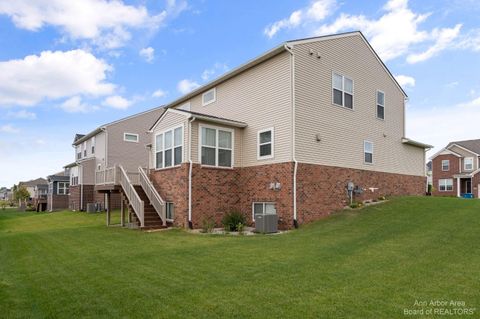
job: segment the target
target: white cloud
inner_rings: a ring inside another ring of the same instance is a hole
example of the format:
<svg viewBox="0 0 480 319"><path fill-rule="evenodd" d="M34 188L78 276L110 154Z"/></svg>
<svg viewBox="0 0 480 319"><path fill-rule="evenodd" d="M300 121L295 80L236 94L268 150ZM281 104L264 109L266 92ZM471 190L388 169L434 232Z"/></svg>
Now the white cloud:
<svg viewBox="0 0 480 319"><path fill-rule="evenodd" d="M110 107L117 109L126 109L131 105L133 104L133 101L128 100L118 95L114 95L116 96L111 96L106 98L102 103L102 105Z"/></svg>
<svg viewBox="0 0 480 319"><path fill-rule="evenodd" d="M86 113L89 109L88 105L83 103L82 104L82 100L80 96L75 96L71 98L70 98L61 104L60 107L65 111L69 113Z"/></svg>
<svg viewBox="0 0 480 319"><path fill-rule="evenodd" d="M145 62L151 63L154 59L154 52L155 50L151 47L147 47L149 48L144 48L139 51L139 55L147 61Z"/></svg>
<svg viewBox="0 0 480 319"><path fill-rule="evenodd" d="M415 78L411 77L412 76L400 75L396 75L395 78L402 87L414 87L415 85Z"/></svg>
<svg viewBox="0 0 480 319"><path fill-rule="evenodd" d="M159 98L165 97L167 94L167 92L161 89L159 89L154 92L153 91L152 97Z"/></svg>
<svg viewBox="0 0 480 319"><path fill-rule="evenodd" d="M202 80L207 81L213 76L220 73L223 73L229 70L229 69L226 63L222 63L216 62L212 68L206 69L203 71L201 76Z"/></svg>
<svg viewBox="0 0 480 319"><path fill-rule="evenodd" d="M297 10L291 13L289 17L275 22L271 24L264 29L264 33L267 37L271 38L277 34L280 30L285 29L291 29L297 27L303 23L306 23L314 21L320 21L326 18L334 10L335 4L335 0L318 0L313 2L307 7Z"/></svg>
<svg viewBox="0 0 480 319"><path fill-rule="evenodd" d="M58 99L81 94L95 96L111 94L115 88L114 84L106 82L107 74L112 68L106 62L83 50L73 50L71 51L45 51L38 55L31 55L19 60L11 60L0 63L0 105L9 106L13 105L32 106L46 99Z"/></svg>
<svg viewBox="0 0 480 319"><path fill-rule="evenodd" d="M447 48L459 34L462 26L461 24L458 24L453 28L434 29L431 36L435 39L435 43L429 48L425 51L421 53L411 54L407 57L407 62L411 63L415 63L424 61L436 55L440 52Z"/></svg>
<svg viewBox="0 0 480 319"><path fill-rule="evenodd" d="M182 79L177 85L177 89L180 93L185 94L186 94L199 87L201 86L197 82L187 79Z"/></svg>
<svg viewBox="0 0 480 319"><path fill-rule="evenodd" d="M38 31L45 26L52 26L60 28L67 37L76 40L90 40L95 44L110 49L120 47L131 38L131 29L146 28L152 30L158 29L167 20L174 17L187 8L187 1L167 1L167 7L157 14L150 14L144 5L139 6L127 5L120 1L92 0L73 1L55 0L18 0L14 1L2 0L0 4L0 13L9 16L18 28L34 31Z"/></svg>
<svg viewBox="0 0 480 319"><path fill-rule="evenodd" d="M480 97L464 102L448 107L442 107L424 108L418 109L414 107L409 107L407 111L407 136L411 138L436 146L429 153L429 157L452 141L459 140L474 139L479 137L478 129L478 120L480 117Z"/></svg>
<svg viewBox="0 0 480 319"><path fill-rule="evenodd" d="M36 119L36 115L35 113L24 110L21 110L16 112L12 111L8 112L6 115L7 118L21 119L25 119L32 120Z"/></svg>
<svg viewBox="0 0 480 319"><path fill-rule="evenodd" d="M14 126L10 124L6 124L2 126L0 126L0 132L7 133L12 133L12 134L20 132L20 130L14 127Z"/></svg>
<svg viewBox="0 0 480 319"><path fill-rule="evenodd" d="M480 52L480 29L474 29L469 31L465 34L460 36L459 37L457 42L453 44L454 48L459 49L467 50L471 50L475 52Z"/></svg>

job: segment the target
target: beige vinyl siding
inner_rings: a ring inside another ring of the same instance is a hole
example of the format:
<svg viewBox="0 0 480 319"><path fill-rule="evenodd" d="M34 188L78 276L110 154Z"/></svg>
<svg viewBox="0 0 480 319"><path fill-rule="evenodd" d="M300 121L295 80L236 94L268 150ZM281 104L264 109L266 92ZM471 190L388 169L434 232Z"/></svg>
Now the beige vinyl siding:
<svg viewBox="0 0 480 319"><path fill-rule="evenodd" d="M241 167L243 138L243 129L239 128L235 128L223 125L201 121L193 121L192 124L192 145L191 149L192 153L192 161L195 163L200 163L199 150L199 142L200 144L199 135L199 129L201 125L203 125L218 128L223 128L231 130L234 130L233 153L234 153L233 166L236 167Z"/></svg>
<svg viewBox="0 0 480 319"><path fill-rule="evenodd" d="M146 145L152 142L150 136L147 132L150 128L163 112L163 109L155 109L148 112L111 124L106 127L107 135L107 166L109 167L115 164L121 164L128 171L137 171L139 166L148 167L149 154ZM124 141L124 133L131 133L140 135L138 143Z"/></svg>
<svg viewBox="0 0 480 319"><path fill-rule="evenodd" d="M102 132L99 132L95 137L95 154L94 154L96 158L96 166L97 168L99 164L101 165L101 169L105 169L106 149L106 133Z"/></svg>
<svg viewBox="0 0 480 319"><path fill-rule="evenodd" d="M94 185L95 181L95 165L96 163L94 158L88 158L90 159L83 160L81 161L80 166L81 166L80 170L82 173L80 177L79 175L79 184L90 185Z"/></svg>
<svg viewBox="0 0 480 319"><path fill-rule="evenodd" d="M284 52L216 86L216 101L202 107L202 94L198 94L190 100L192 111L244 122L249 125L243 129L242 145L235 145L241 147L243 151L241 159L235 156L235 165L249 166L292 161L292 141L291 84L290 57L289 52ZM275 155L273 159L257 160L257 131L274 126L275 132ZM186 102L174 106L179 107ZM193 157L198 159L198 153Z"/></svg>
<svg viewBox="0 0 480 319"><path fill-rule="evenodd" d="M154 130L151 134L151 138L150 143L152 143L152 152L150 158L150 168L155 168L156 148L155 136L160 133L170 129L178 127L183 125L183 146L182 151L183 155L182 162L188 162L188 113L182 114L170 112L169 111L157 125Z"/></svg>
<svg viewBox="0 0 480 319"><path fill-rule="evenodd" d="M401 139L404 135L404 96L359 35L328 40L299 44L293 47L295 58L296 134L296 158L300 162L413 175L424 175L424 149L401 144ZM332 101L332 71L354 80L353 110L334 105ZM385 93L385 120L376 119L376 93L378 89ZM373 165L364 164L363 143L365 139L374 143ZM317 133L322 141L315 140ZM317 51L322 58L317 58ZM315 54L309 55L312 49Z"/></svg>
<svg viewBox="0 0 480 319"><path fill-rule="evenodd" d="M478 169L478 164L477 155L463 148L459 147L455 145L452 145L449 149L454 152L462 156L464 158L459 158L460 164L460 171L463 172L472 172L470 171L465 171L464 168L464 159L468 157L472 157L473 159L473 171L477 169Z"/></svg>

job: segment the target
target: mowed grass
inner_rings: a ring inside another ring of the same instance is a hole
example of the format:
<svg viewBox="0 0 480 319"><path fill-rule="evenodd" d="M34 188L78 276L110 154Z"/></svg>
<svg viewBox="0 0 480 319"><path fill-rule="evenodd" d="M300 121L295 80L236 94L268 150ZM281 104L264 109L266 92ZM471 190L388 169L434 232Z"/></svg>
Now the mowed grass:
<svg viewBox="0 0 480 319"><path fill-rule="evenodd" d="M151 233L105 226L105 216L70 212L46 213L30 213L0 212L0 317L72 318L77 317L154 318L288 318L404 318L404 309L421 309L413 306L415 300L463 300L467 307L477 307L475 318L480 312L480 201L451 198L425 198L405 197L391 200L387 203L358 210L343 211L323 220L282 235L238 236L194 235L181 230L173 230Z"/></svg>

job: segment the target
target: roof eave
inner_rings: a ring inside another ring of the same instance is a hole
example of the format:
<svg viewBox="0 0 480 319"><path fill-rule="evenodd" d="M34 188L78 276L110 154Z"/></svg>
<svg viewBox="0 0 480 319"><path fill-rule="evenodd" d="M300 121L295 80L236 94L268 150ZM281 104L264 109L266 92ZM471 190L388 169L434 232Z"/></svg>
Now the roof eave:
<svg viewBox="0 0 480 319"><path fill-rule="evenodd" d="M76 146L80 144L94 136L103 131L105 128L106 127L103 126L99 127L87 134L83 137L72 143L73 146Z"/></svg>
<svg viewBox="0 0 480 319"><path fill-rule="evenodd" d="M428 144L427 144L412 140L408 138L402 138L402 143L405 144L413 146L422 148L428 150L433 148L433 146Z"/></svg>

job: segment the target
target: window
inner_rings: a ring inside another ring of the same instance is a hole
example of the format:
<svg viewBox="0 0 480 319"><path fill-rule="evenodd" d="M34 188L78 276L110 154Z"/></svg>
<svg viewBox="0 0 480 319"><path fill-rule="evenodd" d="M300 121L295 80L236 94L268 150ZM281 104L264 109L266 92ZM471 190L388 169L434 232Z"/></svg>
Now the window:
<svg viewBox="0 0 480 319"><path fill-rule="evenodd" d="M171 202L166 202L166 219L170 221L173 221L174 219L174 204Z"/></svg>
<svg viewBox="0 0 480 319"><path fill-rule="evenodd" d="M83 156L86 157L87 155L87 149L86 140L83 144L83 148L82 146L83 150Z"/></svg>
<svg viewBox="0 0 480 319"><path fill-rule="evenodd" d="M453 179L439 179L439 190L442 191L453 191Z"/></svg>
<svg viewBox="0 0 480 319"><path fill-rule="evenodd" d="M82 154L83 153L79 152L77 154L77 160L81 159L82 158Z"/></svg>
<svg viewBox="0 0 480 319"><path fill-rule="evenodd" d="M255 216L258 215L268 215L270 214L275 215L276 213L275 203L261 202L254 202L253 204L252 215L252 219L255 220Z"/></svg>
<svg viewBox="0 0 480 319"><path fill-rule="evenodd" d="M333 73L332 83L333 93L333 103L353 110L353 80L339 74Z"/></svg>
<svg viewBox="0 0 480 319"><path fill-rule="evenodd" d="M216 88L214 88L202 94L202 106L205 106L216 101Z"/></svg>
<svg viewBox="0 0 480 319"><path fill-rule="evenodd" d="M138 134L130 133L124 133L124 141L131 142L138 142L139 140L139 136Z"/></svg>
<svg viewBox="0 0 480 319"><path fill-rule="evenodd" d="M156 167L157 169L170 167L180 165L183 159L183 151L182 153L183 145L183 127L177 127L179 128L172 129L156 135L155 151L156 153L155 160L156 158Z"/></svg>
<svg viewBox="0 0 480 319"><path fill-rule="evenodd" d="M233 131L226 129L220 129L209 127L200 126L200 144L201 148L200 155L201 159L200 160L202 165L206 165L220 167L232 167L233 159Z"/></svg>
<svg viewBox="0 0 480 319"><path fill-rule="evenodd" d="M385 93L381 91L377 90L376 105L377 103L377 118L382 119L386 118L385 117Z"/></svg>
<svg viewBox="0 0 480 319"><path fill-rule="evenodd" d="M257 155L258 159L262 159L273 158L274 156L274 131L273 127L268 129L262 130L258 132L257 141L258 148L257 149Z"/></svg>
<svg viewBox="0 0 480 319"><path fill-rule="evenodd" d="M92 137L91 144L91 153L94 154L95 152L95 137L96 136Z"/></svg>
<svg viewBox="0 0 480 319"><path fill-rule="evenodd" d="M471 157L469 157L464 159L464 170L468 171L473 170L473 158Z"/></svg>
<svg viewBox="0 0 480 319"><path fill-rule="evenodd" d="M60 195L68 195L69 193L69 183L65 182L58 182L57 194Z"/></svg>
<svg viewBox="0 0 480 319"><path fill-rule="evenodd" d="M368 141L364 141L364 162L368 164L372 164L373 162L373 143Z"/></svg>
<svg viewBox="0 0 480 319"><path fill-rule="evenodd" d="M188 111L192 110L191 109L191 104L192 103L189 102L185 103L179 107L178 108L178 109Z"/></svg>
<svg viewBox="0 0 480 319"><path fill-rule="evenodd" d="M441 164L442 166L442 171L449 171L449 160L442 160Z"/></svg>

